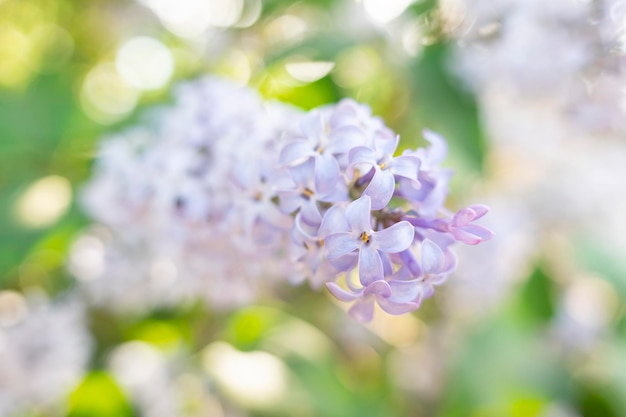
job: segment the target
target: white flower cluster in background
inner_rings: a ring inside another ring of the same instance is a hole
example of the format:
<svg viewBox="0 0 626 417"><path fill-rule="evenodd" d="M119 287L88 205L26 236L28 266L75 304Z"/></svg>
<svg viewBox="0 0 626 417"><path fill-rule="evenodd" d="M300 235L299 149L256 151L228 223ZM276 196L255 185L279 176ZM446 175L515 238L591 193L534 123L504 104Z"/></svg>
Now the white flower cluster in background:
<svg viewBox="0 0 626 417"><path fill-rule="evenodd" d="M280 231L290 227L291 218L280 212L264 183L274 181L271 165L278 159L277 145L285 131L298 120L298 111L285 105L263 101L256 93L219 79L208 78L181 86L176 93L176 107L152 113L154 129L142 128L129 130L107 140L102 145L92 181L85 190L84 201L87 210L95 220L106 226L87 233L75 243L69 268L84 283L83 287L95 303L139 309L203 298L216 308L249 302L262 291L261 276L266 280L280 275L285 257L275 256L283 250L288 236Z"/></svg>
<svg viewBox="0 0 626 417"><path fill-rule="evenodd" d="M19 294L11 291L0 292L0 415L5 416L31 415L30 413L62 411L67 401L66 396L80 381L87 367L91 351L92 342L84 321L84 307L75 299L61 299L53 303L38 299L26 300Z"/></svg>
<svg viewBox="0 0 626 417"><path fill-rule="evenodd" d="M560 111L566 113L582 127L593 131L612 132L626 130L625 114L626 98L623 85L626 79L624 50L626 5L623 0L554 0L547 2L536 0L446 0L444 4L454 3L457 7L447 7L461 12L449 19L457 20L456 34L459 46L456 52L455 71L480 94L491 89L510 89L516 97L548 100Z"/></svg>

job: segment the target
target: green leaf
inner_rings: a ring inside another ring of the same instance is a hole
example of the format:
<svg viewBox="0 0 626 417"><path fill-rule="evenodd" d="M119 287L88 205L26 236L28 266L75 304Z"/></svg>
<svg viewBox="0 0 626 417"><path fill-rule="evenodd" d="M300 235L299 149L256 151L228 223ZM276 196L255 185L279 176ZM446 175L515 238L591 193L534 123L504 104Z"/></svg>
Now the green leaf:
<svg viewBox="0 0 626 417"><path fill-rule="evenodd" d="M481 172L486 149L484 138L480 122L478 106L474 97L467 91L463 89L459 81L450 75L447 69L450 48L448 44L440 43L425 47L421 56L413 62L411 70L413 75L413 103L418 117L424 126L440 133L449 141L452 158L464 160L468 167Z"/></svg>
<svg viewBox="0 0 626 417"><path fill-rule="evenodd" d="M536 266L532 273L523 285L519 292L518 299L518 311L521 315L519 320L536 324L545 324L549 322L554 315L555 309L555 295L557 291L553 281L542 266Z"/></svg>
<svg viewBox="0 0 626 417"><path fill-rule="evenodd" d="M122 391L111 376L104 372L98 371L89 373L75 391L71 395L69 401L69 410L68 417L133 417L134 413Z"/></svg>

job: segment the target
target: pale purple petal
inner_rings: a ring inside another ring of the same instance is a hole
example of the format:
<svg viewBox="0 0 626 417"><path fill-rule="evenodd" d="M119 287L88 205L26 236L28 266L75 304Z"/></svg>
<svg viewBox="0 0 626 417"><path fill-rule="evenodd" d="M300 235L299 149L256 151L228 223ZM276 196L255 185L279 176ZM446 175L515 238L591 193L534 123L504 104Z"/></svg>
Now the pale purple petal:
<svg viewBox="0 0 626 417"><path fill-rule="evenodd" d="M341 232L349 232L350 228L346 220L346 209L338 204L328 209L324 215L319 229L318 236L322 238L331 234Z"/></svg>
<svg viewBox="0 0 626 417"><path fill-rule="evenodd" d="M363 323L371 321L373 317L374 311L374 303L373 299L369 298L367 299L360 299L355 302L349 311L349 315L354 319L358 321Z"/></svg>
<svg viewBox="0 0 626 417"><path fill-rule="evenodd" d="M415 229L408 221L401 221L383 230L373 233L372 240L378 250L389 253L397 253L405 250L410 246L413 241Z"/></svg>
<svg viewBox="0 0 626 417"><path fill-rule="evenodd" d="M371 197L371 209L378 210L385 208L391 199L395 188L395 180L393 175L391 172L387 171L376 170L376 171L373 177L363 194Z"/></svg>
<svg viewBox="0 0 626 417"><path fill-rule="evenodd" d="M388 281L392 294L389 298L394 302L398 303L411 302L417 300L420 295L422 283L418 280L412 280L404 281L396 280Z"/></svg>
<svg viewBox="0 0 626 417"><path fill-rule="evenodd" d="M429 284L425 284L423 290L423 298L426 299L431 298L435 291L433 286Z"/></svg>
<svg viewBox="0 0 626 417"><path fill-rule="evenodd" d="M324 128L322 114L318 111L314 111L303 118L300 123L300 128L305 137L311 141L314 145L319 145L319 139L324 133Z"/></svg>
<svg viewBox="0 0 626 417"><path fill-rule="evenodd" d="M327 236L324 240L325 246L327 250L328 258L330 260L336 259L349 253L355 250L359 247L359 243L358 239L353 236L349 233L337 233Z"/></svg>
<svg viewBox="0 0 626 417"><path fill-rule="evenodd" d="M477 220L481 218L489 212L489 207L485 205L479 204L475 204L477 205L472 205L467 208L469 208L473 210L476 214L475 220Z"/></svg>
<svg viewBox="0 0 626 417"><path fill-rule="evenodd" d="M423 130L423 136L431 145L428 149L429 163L433 165L438 164L444 161L447 155L448 150L446 142L440 135L432 131L428 130Z"/></svg>
<svg viewBox="0 0 626 417"><path fill-rule="evenodd" d="M348 254L336 259L327 261L338 271L351 271L357 265L358 261L358 252L352 252ZM350 287L350 283L348 280L348 284Z"/></svg>
<svg viewBox="0 0 626 417"><path fill-rule="evenodd" d="M374 295L386 298L390 297L392 293L391 288L387 282L383 280L379 280L372 283L366 287L363 293L363 296Z"/></svg>
<svg viewBox="0 0 626 417"><path fill-rule="evenodd" d="M279 204L280 208L283 213L289 214L297 210L302 204L304 200L296 192L292 191L278 191Z"/></svg>
<svg viewBox="0 0 626 417"><path fill-rule="evenodd" d="M335 202L350 201L348 189L344 181L338 180L334 188L334 189L327 191L318 195L318 199L319 201L335 203Z"/></svg>
<svg viewBox="0 0 626 417"><path fill-rule="evenodd" d="M322 217L320 213L316 203L312 201L307 201L301 206L300 211L301 217L304 222L311 225L316 224L320 224L322 220Z"/></svg>
<svg viewBox="0 0 626 417"><path fill-rule="evenodd" d="M370 232L372 228L371 225L371 200L369 196L361 196L360 198L352 202L346 209L346 219L351 230L359 232Z"/></svg>
<svg viewBox="0 0 626 417"><path fill-rule="evenodd" d="M362 246L359 252L359 280L363 286L367 286L376 281L384 279L383 267L379 252L370 246Z"/></svg>
<svg viewBox="0 0 626 417"><path fill-rule="evenodd" d="M305 140L293 140L282 148L279 157L279 163L282 165L294 165L299 164L305 162L308 158L316 155L309 142Z"/></svg>
<svg viewBox="0 0 626 417"><path fill-rule="evenodd" d="M412 277L417 277L421 276L422 272L421 267L419 263L411 251L405 250L400 253L400 258L405 268Z"/></svg>
<svg viewBox="0 0 626 417"><path fill-rule="evenodd" d="M377 298L377 301L380 307L387 313L393 315L398 315L405 314L409 312L417 310L420 306L417 304L412 302L400 303L395 302L385 298Z"/></svg>
<svg viewBox="0 0 626 417"><path fill-rule="evenodd" d="M472 208L468 207L460 210L455 214L452 220L451 225L454 227L460 227L464 226L473 221L477 216L477 214Z"/></svg>
<svg viewBox="0 0 626 417"><path fill-rule="evenodd" d="M327 262L324 262L316 269L313 275L310 279L310 283L312 288L318 290L325 284L336 277L339 272L336 268Z"/></svg>
<svg viewBox="0 0 626 417"><path fill-rule="evenodd" d="M365 142L365 136L362 130L355 126L345 126L331 130L333 131L328 135L329 143L326 148L328 152L335 154L343 154L347 153L354 148Z"/></svg>
<svg viewBox="0 0 626 417"><path fill-rule="evenodd" d="M377 162L376 154L375 151L368 147L364 146L360 146L352 149L349 153L349 161L351 165L358 164L366 164L375 165Z"/></svg>
<svg viewBox="0 0 626 417"><path fill-rule="evenodd" d="M334 282L327 282L325 285L331 293L334 296L338 299L345 302L349 302L354 300L360 296L360 294L347 291Z"/></svg>
<svg viewBox="0 0 626 417"><path fill-rule="evenodd" d="M374 146L378 154L390 157L395 153L399 140L399 136L395 135L394 137L388 138L384 136L380 136L376 137L374 142Z"/></svg>
<svg viewBox="0 0 626 417"><path fill-rule="evenodd" d="M282 229L291 227L293 220L291 217L285 214L276 206L272 204L268 204L263 207L263 211L260 213L260 217L271 225L277 228Z"/></svg>
<svg viewBox="0 0 626 417"><path fill-rule="evenodd" d="M421 252L422 258L422 266L424 274L439 274L443 269L445 261L443 252L439 246L429 239L425 239L422 244Z"/></svg>
<svg viewBox="0 0 626 417"><path fill-rule="evenodd" d="M335 189L337 181L339 181L340 171L337 160L329 153L325 153L317 156L315 159L315 185L317 190L321 193L329 192Z"/></svg>
<svg viewBox="0 0 626 417"><path fill-rule="evenodd" d="M452 230L452 234L457 240L467 244L474 245L490 239L493 237L493 232L483 226L479 225L470 224L462 227L462 228Z"/></svg>
<svg viewBox="0 0 626 417"><path fill-rule="evenodd" d="M400 156L392 160L390 171L395 175L407 178L414 181L418 181L418 174L420 166L420 161L417 157L411 156Z"/></svg>
<svg viewBox="0 0 626 417"><path fill-rule="evenodd" d="M306 221L302 217L300 211L296 216L294 220L294 228L291 230L294 232L294 236L300 237L300 240L317 240L318 231L319 227L319 223L311 224Z"/></svg>
<svg viewBox="0 0 626 417"><path fill-rule="evenodd" d="M315 170L315 162L313 158L310 158L303 163L296 166L290 168L288 172L291 177L296 184L303 187L310 183L312 184L312 180Z"/></svg>

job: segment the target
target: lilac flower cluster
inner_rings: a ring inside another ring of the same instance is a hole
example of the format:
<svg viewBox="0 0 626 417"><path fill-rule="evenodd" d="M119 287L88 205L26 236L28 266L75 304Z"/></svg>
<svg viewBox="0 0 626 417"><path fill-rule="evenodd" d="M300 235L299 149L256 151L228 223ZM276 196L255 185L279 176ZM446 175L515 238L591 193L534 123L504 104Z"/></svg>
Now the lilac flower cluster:
<svg viewBox="0 0 626 417"><path fill-rule="evenodd" d="M209 299L228 298L277 276L296 284L308 280L315 289L325 285L337 299L354 302L349 314L361 321L372 319L375 302L389 314L401 314L417 309L423 299L433 294L433 286L442 282L457 264L449 247L457 241L474 245L490 238L492 233L474 222L487 213L486 206L469 206L452 215L443 208L452 172L440 167L447 150L444 140L432 132L423 133L431 147L396 154L399 138L367 107L348 99L304 113L276 103L265 103L253 93L215 78L185 85L174 109L163 112L155 140L142 142L141 149L122 165L101 158L99 173L88 190L88 206L97 219L123 237L131 235L151 257L165 258L178 273L174 288L186 284L194 276L189 294L210 293ZM127 148L125 140L112 140L108 146ZM107 210L106 199L117 201L117 210ZM237 281L239 289L227 286Z"/></svg>
<svg viewBox="0 0 626 417"><path fill-rule="evenodd" d="M589 132L623 133L625 128L623 83L626 72L624 54L626 3L622 0L606 0L586 1L554 0L547 3L539 0L445 0L449 10L464 10L463 16L448 16L453 20L459 20L455 30L458 41L455 66L461 78L480 95L501 94L507 90L519 96L515 100L523 98L543 101L551 106L558 107L560 112Z"/></svg>
<svg viewBox="0 0 626 417"><path fill-rule="evenodd" d="M52 413L49 415L62 415L65 407L65 397L80 381L86 371L91 351L92 343L84 317L84 306L74 297L65 297L59 302L51 302L38 295L31 296L27 299L11 291L0 292L0 307L6 307L0 313L0 416L19 416ZM7 302L11 302L11 308L7 308Z"/></svg>
<svg viewBox="0 0 626 417"><path fill-rule="evenodd" d="M303 118L299 133L280 150L279 167L286 167L292 182L291 187L278 191L279 204L283 212L293 215L291 254L300 274L310 277L314 286L325 284L332 294L340 300L354 303L350 310L351 316L360 321L369 321L373 316L375 302L389 314L402 314L417 309L423 299L432 295L434 285L441 283L457 264L449 247L456 241L477 244L492 237L491 231L474 223L488 212L484 205L469 206L450 216L442 207L447 195L451 172L438 166L445 158L447 149L443 138L427 130L424 135L431 145L428 149L408 150L396 156L399 137L386 127L380 119L372 116L368 107L344 99L340 104L315 110Z"/></svg>

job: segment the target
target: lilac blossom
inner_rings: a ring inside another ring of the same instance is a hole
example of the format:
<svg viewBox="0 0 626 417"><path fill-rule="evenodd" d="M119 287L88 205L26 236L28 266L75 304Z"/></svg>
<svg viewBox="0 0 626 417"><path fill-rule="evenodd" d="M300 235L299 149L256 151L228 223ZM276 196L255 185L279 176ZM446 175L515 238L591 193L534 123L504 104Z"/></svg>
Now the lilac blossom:
<svg viewBox="0 0 626 417"><path fill-rule="evenodd" d="M364 146L360 146L352 149L349 154L350 166L352 173L355 169L362 170L363 166L374 170L373 175L363 194L371 197L372 201L372 208L376 210L385 208L391 199L395 190L396 176L405 178L416 183L414 186L419 187L417 175L418 176L420 161L418 157L413 155L405 155L393 158L393 154L397 147L399 136L391 139L378 137L374 141L374 149ZM369 169L362 171L368 173Z"/></svg>
<svg viewBox="0 0 626 417"><path fill-rule="evenodd" d="M475 224L473 222L483 217L488 212L488 208L483 205L473 205L459 210L453 217L449 225L449 229L451 233L457 240L467 244L477 244L483 241L488 240L492 237L492 232L483 226Z"/></svg>
<svg viewBox="0 0 626 417"><path fill-rule="evenodd" d="M18 314L7 318L0 316L0 340L2 348L0 352L0 416L16 416L27 415L37 412L47 412L53 415L65 415L65 404L67 396L75 389L86 372L91 351L92 343L87 326L84 307L72 293L58 302L50 302L43 298L32 296L26 299L16 293L0 292L5 298L9 295L17 299L21 307Z"/></svg>
<svg viewBox="0 0 626 417"><path fill-rule="evenodd" d="M361 283L366 286L376 281L384 279L384 268L381 253L396 253L407 249L413 241L414 229L408 221L398 222L387 228L379 231L373 231L371 224L371 201L369 196L362 196L347 207L344 218L338 217L334 226L337 232L326 237L325 242L328 252L328 259L332 261L355 251L359 254L358 260L359 276Z"/></svg>
<svg viewBox="0 0 626 417"><path fill-rule="evenodd" d="M343 126L328 132L327 125L324 115L321 111L314 111L301 121L301 135L282 148L280 155L280 162L285 165L297 165L306 161L311 157L315 162L315 182L317 189L324 192L333 189L339 179L340 167L335 155L345 154L356 144L362 141L362 134L358 128L347 126Z"/></svg>
<svg viewBox="0 0 626 417"><path fill-rule="evenodd" d="M349 313L357 320L368 321L373 317L376 305L389 314L401 314L415 310L454 269L457 261L450 248L456 241L474 245L492 237L491 232L476 223L489 211L484 205L471 205L453 214L444 208L452 172L440 166L448 153L444 139L430 131L423 132L431 146L396 154L400 138L365 106L348 99L304 113L278 103L265 103L252 91L212 78L182 86L172 109L162 109L153 128L133 130L105 143L93 182L87 187L86 200L89 211L105 228L107 236L86 236L75 249L99 254L102 262L98 270L85 270L80 264L72 265L85 287L95 291L94 298L107 305L127 299L130 294L143 294L149 305L206 298L212 307L236 305L250 301L282 280L295 284L307 281L315 289L326 286L338 299L353 303Z"/></svg>

